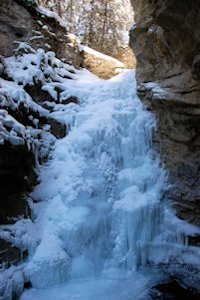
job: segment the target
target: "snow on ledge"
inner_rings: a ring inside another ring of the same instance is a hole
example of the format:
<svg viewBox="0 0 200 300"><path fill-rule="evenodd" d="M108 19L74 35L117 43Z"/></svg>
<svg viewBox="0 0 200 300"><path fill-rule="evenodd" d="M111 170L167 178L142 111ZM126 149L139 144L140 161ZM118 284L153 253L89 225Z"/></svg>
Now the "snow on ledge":
<svg viewBox="0 0 200 300"><path fill-rule="evenodd" d="M138 86L138 90L139 92L143 92L147 91L151 92L154 99L157 100L162 100L163 98L167 99L169 95L169 88L163 87L157 82L148 82L146 83L140 83Z"/></svg>
<svg viewBox="0 0 200 300"><path fill-rule="evenodd" d="M55 19L59 24L62 27L67 30L69 29L69 28L66 22L54 12L50 11L49 9L45 8L42 6L38 6L37 11L41 14L49 18Z"/></svg>
<svg viewBox="0 0 200 300"><path fill-rule="evenodd" d="M87 53L95 56L104 60L110 61L116 63L117 65L117 67L124 68L124 64L120 61L112 57L97 51L87 46L79 45L80 49L81 50Z"/></svg>

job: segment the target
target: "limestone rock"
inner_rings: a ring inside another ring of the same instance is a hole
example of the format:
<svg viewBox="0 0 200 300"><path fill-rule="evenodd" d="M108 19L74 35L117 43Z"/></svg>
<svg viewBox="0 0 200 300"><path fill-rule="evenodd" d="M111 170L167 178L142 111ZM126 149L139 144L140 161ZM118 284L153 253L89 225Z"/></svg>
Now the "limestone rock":
<svg viewBox="0 0 200 300"><path fill-rule="evenodd" d="M138 93L148 107L156 113L158 122L158 131L155 140L155 145L160 152L162 161L169 173L169 180L172 185L165 198L173 201L177 210L177 214L182 218L196 225L200 225L200 108L200 4L200 0L160 0L156 1L144 0L132 0L132 4L135 12L135 23L131 30L130 36L131 38L130 43L135 53L137 61L137 71Z"/></svg>
<svg viewBox="0 0 200 300"><path fill-rule="evenodd" d="M101 53L88 47L83 46L85 47L81 48L83 49L84 63L84 67L86 68L96 75L104 79L108 79L120 73L121 70L124 69L124 64L118 60L114 58L107 55Z"/></svg>
<svg viewBox="0 0 200 300"><path fill-rule="evenodd" d="M78 45L71 40L65 27L56 19L45 14L36 7L38 6L26 5L27 2L16 0L8 0L6 1L0 1L0 55L7 56L11 56L16 48L16 41L21 42L28 42L29 45L35 49L41 48L55 52L58 58L63 59L77 68L81 66L83 60Z"/></svg>
<svg viewBox="0 0 200 300"><path fill-rule="evenodd" d="M133 52L131 48L124 48L126 49L121 48L121 49L117 51L119 52L117 58L117 59L123 63L124 63L125 68L128 69L135 69L136 67L136 59Z"/></svg>

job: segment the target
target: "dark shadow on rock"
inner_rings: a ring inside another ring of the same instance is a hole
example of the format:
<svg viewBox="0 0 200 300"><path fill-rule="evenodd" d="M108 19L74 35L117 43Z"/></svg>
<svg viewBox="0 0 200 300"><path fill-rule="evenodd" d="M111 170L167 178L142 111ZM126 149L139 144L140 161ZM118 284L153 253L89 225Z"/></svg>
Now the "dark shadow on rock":
<svg viewBox="0 0 200 300"><path fill-rule="evenodd" d="M21 252L18 248L14 246L9 242L6 241L2 239L0 239L0 264L5 265L3 266L7 268L11 266L10 265L19 263L21 259Z"/></svg>
<svg viewBox="0 0 200 300"><path fill-rule="evenodd" d="M3 145L0 145L0 224L4 224L13 223L15 219L20 216L27 217L29 216L29 209L26 198L27 193L31 191L33 185L37 183L36 176L34 169L35 165L35 154L33 149L28 149L28 146L26 144L22 145L13 145L6 141Z"/></svg>
<svg viewBox="0 0 200 300"><path fill-rule="evenodd" d="M174 280L167 283L159 284L154 287L150 292L149 294L152 300L196 300L200 299L200 295L191 290L186 288L187 287L182 286L175 280Z"/></svg>

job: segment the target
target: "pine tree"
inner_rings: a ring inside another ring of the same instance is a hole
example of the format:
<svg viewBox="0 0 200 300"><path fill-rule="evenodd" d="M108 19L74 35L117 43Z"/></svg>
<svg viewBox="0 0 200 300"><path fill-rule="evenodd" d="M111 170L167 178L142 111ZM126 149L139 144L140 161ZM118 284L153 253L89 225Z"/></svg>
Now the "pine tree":
<svg viewBox="0 0 200 300"><path fill-rule="evenodd" d="M118 57L120 52L128 47L128 32L133 22L133 12L130 4L130 0L102 0L98 1L94 0L62 0L64 1L56 0L38 0L40 4L44 5L50 9L58 13L67 23L71 32L78 36L83 43L95 49L111 56Z"/></svg>

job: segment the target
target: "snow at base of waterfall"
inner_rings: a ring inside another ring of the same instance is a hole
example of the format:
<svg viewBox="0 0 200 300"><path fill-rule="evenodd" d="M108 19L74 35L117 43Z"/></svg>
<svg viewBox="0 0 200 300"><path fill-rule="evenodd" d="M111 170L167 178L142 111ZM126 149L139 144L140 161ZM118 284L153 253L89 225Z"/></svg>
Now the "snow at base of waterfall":
<svg viewBox="0 0 200 300"><path fill-rule="evenodd" d="M134 300L138 299L145 300L152 300L149 294L149 290L158 283L165 282L167 276L157 268L147 268L134 273L130 276L118 269L111 270L95 277L78 278L70 280L67 284L62 284L55 286L43 289L36 289L26 290L22 296L21 296L20 300L58 300L91 300L95 299L102 300Z"/></svg>
<svg viewBox="0 0 200 300"><path fill-rule="evenodd" d="M140 273L139 268L144 268L149 264L169 263L172 259L186 264L188 257L193 265L199 264L199 250L194 247L188 247L185 235L188 231L195 234L197 229L177 219L172 213L170 209L163 206L160 201L163 190L167 188L165 181L166 175L160 165L159 159L151 148L152 135L155 127L155 118L151 113L145 110L136 95L135 78L134 72L128 71L108 81L102 80L84 70L77 73L74 80L64 81L58 84L65 85L65 93L78 97L80 105L70 121L70 130L68 136L56 141L51 160L45 165L40 167L40 183L30 195L30 205L32 212L32 220L20 220L4 234L14 243L24 249L28 249L29 257L27 261L16 267L3 273L4 279L0 278L9 299L10 293L17 286L20 294L24 282L31 281L33 289L24 293L20 299L75 299L79 300L100 299L138 299L154 284L163 278L162 272L158 276L150 269ZM67 112L56 110L56 118L67 118Z"/></svg>

